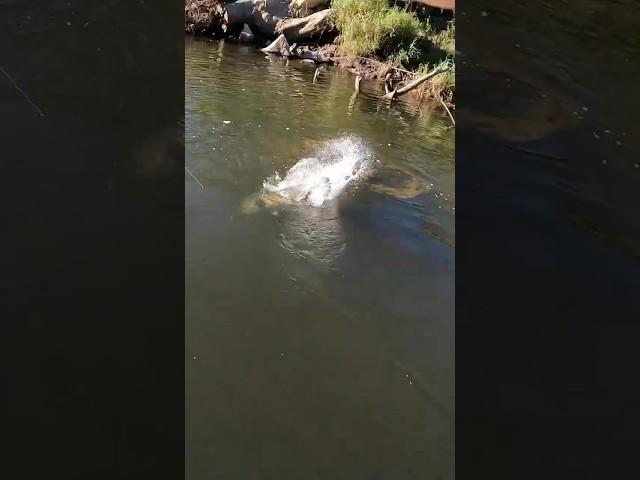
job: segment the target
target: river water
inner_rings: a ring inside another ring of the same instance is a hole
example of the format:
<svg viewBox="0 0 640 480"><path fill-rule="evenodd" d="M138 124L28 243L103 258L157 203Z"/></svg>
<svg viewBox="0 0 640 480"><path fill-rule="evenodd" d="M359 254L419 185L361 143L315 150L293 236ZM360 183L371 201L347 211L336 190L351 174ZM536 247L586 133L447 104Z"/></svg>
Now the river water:
<svg viewBox="0 0 640 480"><path fill-rule="evenodd" d="M314 65L263 56L251 46L187 39L185 91L186 205L186 313L187 469L189 478L353 479L358 478L453 478L454 320L454 131L447 116L399 102L391 106L380 100L378 87L363 82L361 94L354 95L353 76L342 70L322 69L314 85ZM271 191L286 183L324 181L331 181L331 193L315 189L305 202L294 196L287 201ZM325 170L317 162L330 162Z"/></svg>

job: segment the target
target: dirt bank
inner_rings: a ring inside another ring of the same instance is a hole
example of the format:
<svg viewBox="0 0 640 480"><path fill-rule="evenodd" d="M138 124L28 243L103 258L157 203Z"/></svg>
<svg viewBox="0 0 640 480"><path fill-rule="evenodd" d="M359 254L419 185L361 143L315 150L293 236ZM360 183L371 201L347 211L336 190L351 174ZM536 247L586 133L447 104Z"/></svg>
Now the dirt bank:
<svg viewBox="0 0 640 480"><path fill-rule="evenodd" d="M185 0L185 30L188 34L253 43L267 53L281 55L288 58L302 58L319 63L328 63L348 70L358 77L383 82L388 100L408 93L419 100L432 99L443 105L450 115L455 103L454 22L453 13L411 3L402 9L388 4L386 0Z"/></svg>

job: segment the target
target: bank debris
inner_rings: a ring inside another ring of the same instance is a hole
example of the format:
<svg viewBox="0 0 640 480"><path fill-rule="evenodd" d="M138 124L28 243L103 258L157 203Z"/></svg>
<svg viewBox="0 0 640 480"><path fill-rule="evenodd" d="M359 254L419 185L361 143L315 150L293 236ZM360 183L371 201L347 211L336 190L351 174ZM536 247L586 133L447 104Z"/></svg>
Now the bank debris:
<svg viewBox="0 0 640 480"><path fill-rule="evenodd" d="M418 2L406 0L185 0L185 33L213 38L255 43L264 53L280 55L288 59L300 59L318 64L327 63L346 68L357 76L356 91L361 79L375 79L385 83L385 98L391 100L410 92L420 99L429 98L442 104L453 121L451 110L455 110L455 20L453 12L438 10Z"/></svg>

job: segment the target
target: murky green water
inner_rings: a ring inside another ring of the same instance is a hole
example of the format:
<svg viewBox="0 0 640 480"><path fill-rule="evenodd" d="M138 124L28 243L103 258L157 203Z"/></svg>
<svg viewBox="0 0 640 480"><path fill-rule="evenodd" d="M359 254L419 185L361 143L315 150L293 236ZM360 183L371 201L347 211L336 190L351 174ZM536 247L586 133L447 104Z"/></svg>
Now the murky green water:
<svg viewBox="0 0 640 480"><path fill-rule="evenodd" d="M314 65L265 58L251 47L186 39L186 163L201 185L186 173L186 242L187 468L190 479L211 478L347 479L364 478L453 478L454 319L454 134L447 117L401 104L388 107L374 85L364 84L362 94L353 96L353 77L344 71L322 70L317 84L313 84ZM281 174L330 140L346 136L368 146L376 160L374 175L321 207L276 206L248 214L242 212L243 201L260 190L264 180L278 170Z"/></svg>

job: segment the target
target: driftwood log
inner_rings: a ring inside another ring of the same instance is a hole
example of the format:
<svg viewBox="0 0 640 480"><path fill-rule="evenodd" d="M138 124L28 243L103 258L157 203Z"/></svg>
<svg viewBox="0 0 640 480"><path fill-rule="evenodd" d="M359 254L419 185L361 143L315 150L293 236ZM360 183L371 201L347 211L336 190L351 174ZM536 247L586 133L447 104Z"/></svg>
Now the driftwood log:
<svg viewBox="0 0 640 480"><path fill-rule="evenodd" d="M288 16L289 8L289 3L285 0L240 0L218 7L223 10L223 30L229 31L246 24L251 30L256 37L260 37L273 38L276 27L280 21Z"/></svg>
<svg viewBox="0 0 640 480"><path fill-rule="evenodd" d="M223 18L223 28L226 32L241 31L246 24L256 38L271 39L283 33L289 42L305 41L320 37L323 33L332 31L333 27L330 18L332 13L331 9L322 10L302 18L290 18L289 8L290 4L288 0L239 0L232 3L222 4L218 6L219 15ZM303 0L307 2L314 2L318 0Z"/></svg>
<svg viewBox="0 0 640 480"><path fill-rule="evenodd" d="M276 27L276 32L285 35L288 41L293 42L308 40L322 36L322 34L332 31L334 27L331 21L332 9L325 9L302 18L291 18L281 21Z"/></svg>

